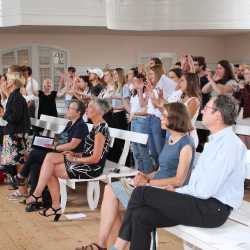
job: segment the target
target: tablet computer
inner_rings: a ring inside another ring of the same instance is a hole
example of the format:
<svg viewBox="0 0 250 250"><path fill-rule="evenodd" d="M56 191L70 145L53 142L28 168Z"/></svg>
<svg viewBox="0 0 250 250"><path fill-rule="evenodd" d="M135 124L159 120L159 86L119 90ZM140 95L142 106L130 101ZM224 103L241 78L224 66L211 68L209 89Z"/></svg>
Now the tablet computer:
<svg viewBox="0 0 250 250"><path fill-rule="evenodd" d="M35 148L51 149L51 148L47 146L49 145L53 145L54 143L54 138L44 136L39 136L41 135L37 136L34 136L32 144L32 147Z"/></svg>

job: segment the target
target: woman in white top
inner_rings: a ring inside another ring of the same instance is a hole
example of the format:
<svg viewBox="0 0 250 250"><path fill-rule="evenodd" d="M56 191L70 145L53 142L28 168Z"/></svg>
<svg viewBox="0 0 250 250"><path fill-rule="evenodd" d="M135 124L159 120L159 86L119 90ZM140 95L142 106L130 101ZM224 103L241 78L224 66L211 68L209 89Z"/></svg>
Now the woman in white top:
<svg viewBox="0 0 250 250"><path fill-rule="evenodd" d="M186 73L181 77L180 82L181 89L183 93L181 100L186 106L188 110L191 117L191 121L192 123L193 129L190 133L194 141L195 149L198 145L199 141L197 133L195 126L195 123L199 114L200 106L201 105L200 98L200 84L198 75L194 73Z"/></svg>
<svg viewBox="0 0 250 250"><path fill-rule="evenodd" d="M168 77L176 83L176 87L174 92L169 96L167 101L170 103L172 102L176 102L180 101L181 97L183 93L180 86L180 80L183 74L182 69L180 68L174 68L168 71Z"/></svg>
<svg viewBox="0 0 250 250"><path fill-rule="evenodd" d="M222 60L217 63L216 70L214 76L209 75L208 73L208 78L209 82L202 88L202 93L206 94L209 93L213 96L218 96L216 95L223 94L232 95L237 85L233 71L233 66L226 60Z"/></svg>
<svg viewBox="0 0 250 250"><path fill-rule="evenodd" d="M112 70L108 69L107 68L104 72L104 82L106 86L102 90L98 96L98 98L111 98L114 94L117 88L115 83L113 79L113 77Z"/></svg>
<svg viewBox="0 0 250 250"><path fill-rule="evenodd" d="M143 133L147 133L148 129L148 123L146 119L147 117L145 101L146 97L144 93L145 87L144 83L145 79L144 75L140 74L133 78L133 89L132 94L130 99L129 112L130 113L129 117L129 121L131 121L131 131L136 132ZM133 150L133 154L135 163L135 167L140 171L146 174L152 172L153 163L149 155L149 150L148 145L144 145L137 143L132 143Z"/></svg>
<svg viewBox="0 0 250 250"><path fill-rule="evenodd" d="M162 114L155 102L155 100L159 99L160 92L164 98L164 91L159 85L160 80L164 72L162 66L156 65L149 70L148 75L148 81L146 85L147 103L147 111L148 115L147 118L149 139L148 137L149 149L149 153L154 161L155 168L160 165L158 159L161 151L164 145L165 137L165 131L162 130L161 125L161 121L160 119Z"/></svg>

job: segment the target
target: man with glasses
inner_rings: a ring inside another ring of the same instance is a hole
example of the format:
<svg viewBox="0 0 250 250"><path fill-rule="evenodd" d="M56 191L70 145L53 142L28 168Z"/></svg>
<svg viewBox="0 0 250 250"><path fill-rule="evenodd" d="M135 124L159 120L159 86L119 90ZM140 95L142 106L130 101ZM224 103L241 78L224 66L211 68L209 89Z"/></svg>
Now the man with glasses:
<svg viewBox="0 0 250 250"><path fill-rule="evenodd" d="M128 242L131 242L130 249L150 249L151 233L154 228L175 226L179 224L197 227L211 228L218 227L225 223L232 209L238 208L243 200L244 188L244 182L246 171L245 165L246 147L232 130L232 126L235 122L237 114L237 107L231 96L219 95L210 100L204 108L203 113L203 123L210 131L209 141L205 146L192 173L188 184L179 188L167 187L166 190L145 186L136 188L132 194L117 241L112 249L125 249Z"/></svg>

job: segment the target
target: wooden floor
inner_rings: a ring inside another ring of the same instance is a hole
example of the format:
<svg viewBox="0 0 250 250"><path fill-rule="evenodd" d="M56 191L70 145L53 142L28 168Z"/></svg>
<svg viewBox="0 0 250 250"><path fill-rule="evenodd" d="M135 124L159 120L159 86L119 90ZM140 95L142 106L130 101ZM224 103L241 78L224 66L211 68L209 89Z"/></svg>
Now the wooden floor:
<svg viewBox="0 0 250 250"><path fill-rule="evenodd" d="M40 216L37 212L27 213L24 210L24 205L18 203L18 201L10 201L7 196L10 192L7 185L0 185L0 250L70 250L85 243L95 242L97 236L99 221L99 208L95 211L89 210L87 203L83 185L79 186L77 192L73 191L69 193L69 201L67 205L66 213L81 212L85 213L88 217L83 220L68 221L63 215L59 222L54 223L51 218L47 218ZM159 230L159 250L182 250L181 242L175 237L165 232Z"/></svg>
<svg viewBox="0 0 250 250"><path fill-rule="evenodd" d="M99 216L99 209L93 212L89 210L87 204L83 186L80 186L76 192L70 192L66 213L79 212L85 213L88 217L83 220L79 221L69 221L63 216L59 222L55 223L51 221L51 218L46 218L39 215L36 212L32 213L28 213L24 212L24 205L18 203L18 201L12 201L8 200L7 196L9 192L7 185L0 185L0 250L59 250L70 250L82 244L95 241L98 232ZM175 237L163 231L159 230L159 245L158 249L163 250L181 250L182 248L181 241ZM247 199L250 200L250 191L247 194Z"/></svg>

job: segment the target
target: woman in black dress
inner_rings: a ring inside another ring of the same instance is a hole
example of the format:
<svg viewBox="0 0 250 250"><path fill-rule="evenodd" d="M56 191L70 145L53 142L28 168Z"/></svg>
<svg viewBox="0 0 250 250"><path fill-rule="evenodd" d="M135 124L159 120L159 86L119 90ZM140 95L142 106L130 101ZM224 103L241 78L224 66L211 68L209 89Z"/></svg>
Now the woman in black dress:
<svg viewBox="0 0 250 250"><path fill-rule="evenodd" d="M48 185L52 200L52 207L43 211L40 215L48 216L55 215L54 221L57 221L60 217L61 213L60 202L60 193L58 177L64 179L89 179L98 177L102 174L107 154L109 149L110 137L107 123L103 120L103 116L106 111L109 110L109 105L107 101L102 99L95 99L90 102L87 109L87 117L93 121L93 127L88 136L86 137L84 145L83 153L77 154L71 152L59 153L51 153L47 154L42 166L39 179L38 184L34 192L27 200L27 204L33 204L40 203L41 199L41 195L46 185Z"/></svg>

